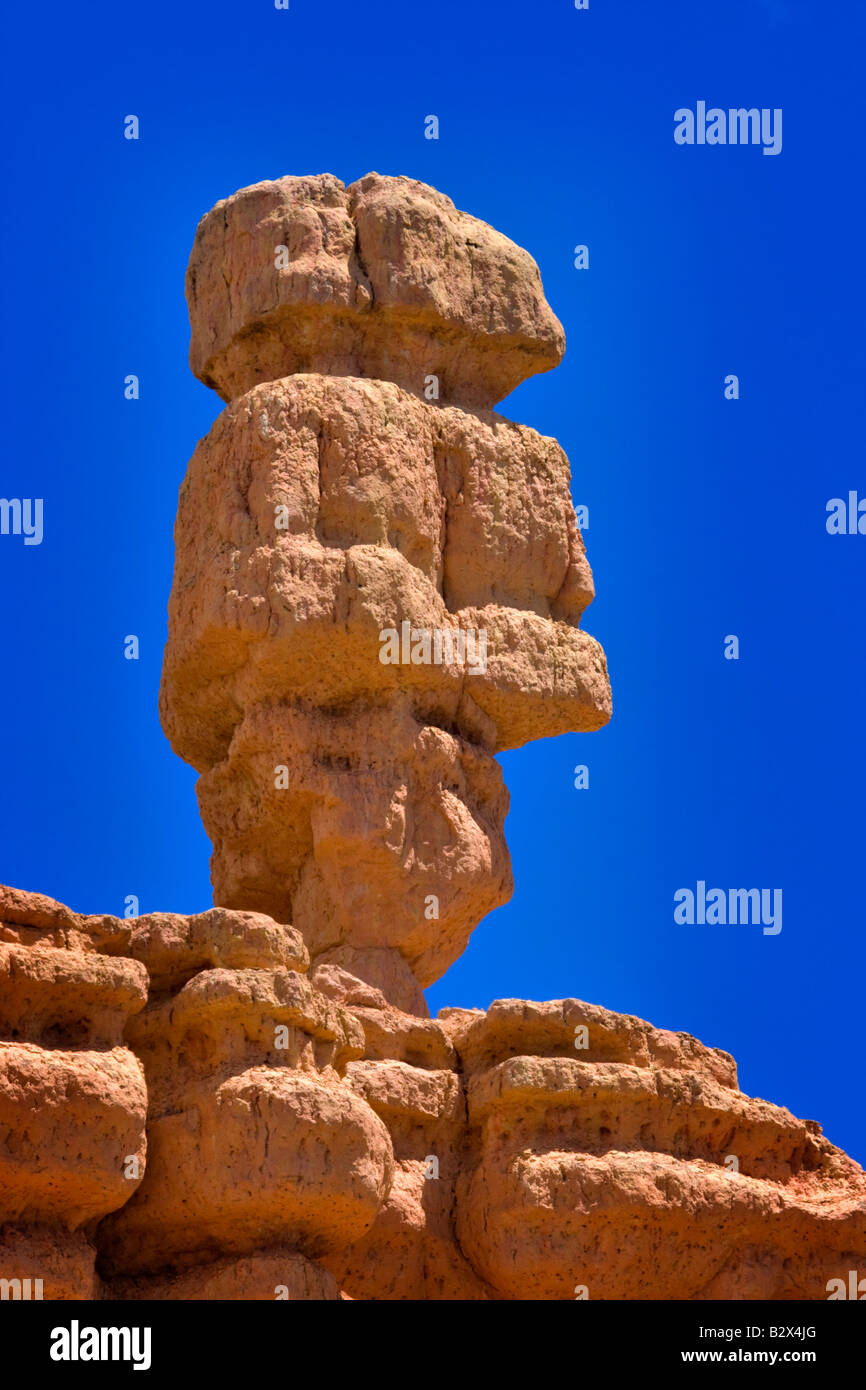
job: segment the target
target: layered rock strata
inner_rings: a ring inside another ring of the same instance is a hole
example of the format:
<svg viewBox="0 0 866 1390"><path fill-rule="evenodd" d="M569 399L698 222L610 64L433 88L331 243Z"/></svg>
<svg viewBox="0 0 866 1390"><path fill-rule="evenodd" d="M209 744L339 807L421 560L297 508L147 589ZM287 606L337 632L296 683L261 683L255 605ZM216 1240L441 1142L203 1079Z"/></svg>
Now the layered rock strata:
<svg viewBox="0 0 866 1390"><path fill-rule="evenodd" d="M162 913L131 920L79 916L46 898L0 889L0 943L15 989L4 988L0 1149L5 1223L0 1238L0 1278L44 1280L44 1298L495 1301L595 1299L826 1299L832 1279L846 1281L866 1258L866 1174L822 1135L820 1125L739 1091L733 1058L694 1039L574 999L541 1003L501 999L485 1010L444 1009L436 1020L397 1007L378 989L331 960L309 969L299 934L258 914L215 909L191 918ZM126 1046L116 1046L118 1007L124 1011ZM138 1159L140 1177L129 1180L130 1157ZM147 1161L142 1138L147 1085ZM8 1103L23 1078L30 1090Z"/></svg>
<svg viewBox="0 0 866 1390"><path fill-rule="evenodd" d="M0 888L0 1278L8 1281L2 1296L73 1300L97 1296L93 1235L103 1216L126 1203L142 1180L146 1162L145 1126L147 1095L142 1065L123 1041L124 1025L145 1006L148 973L136 960L107 958L99 920L92 926L53 900Z"/></svg>
<svg viewBox="0 0 866 1390"><path fill-rule="evenodd" d="M788 1110L741 1094L733 1058L684 1034L655 1029L643 1021L571 999L541 1004L503 999L484 1012L445 1011L444 1023L460 1058L467 1094L467 1158L458 1183L456 1235L463 1249L501 1299L826 1299L828 1281L862 1262L866 1244L866 1178L858 1165L826 1141L817 1122L797 1120Z"/></svg>
<svg viewBox="0 0 866 1390"><path fill-rule="evenodd" d="M104 1270L112 1277L186 1275L192 1267L202 1288L203 1266L216 1260L215 1280L226 1280L228 1256L253 1257L273 1273L284 1251L294 1252L283 1283L290 1287L310 1277L303 1260L363 1236L390 1187L393 1161L391 1142L381 1121L343 1080L348 1062L363 1055L363 1035L358 1021L311 986L306 976L308 954L297 932L254 914L215 910L189 920L159 913L136 922L127 949L147 965L152 981L147 1007L129 1028L129 1042L143 1062L148 1088L149 1165L144 1183L123 1209L101 1225L100 1242Z"/></svg>

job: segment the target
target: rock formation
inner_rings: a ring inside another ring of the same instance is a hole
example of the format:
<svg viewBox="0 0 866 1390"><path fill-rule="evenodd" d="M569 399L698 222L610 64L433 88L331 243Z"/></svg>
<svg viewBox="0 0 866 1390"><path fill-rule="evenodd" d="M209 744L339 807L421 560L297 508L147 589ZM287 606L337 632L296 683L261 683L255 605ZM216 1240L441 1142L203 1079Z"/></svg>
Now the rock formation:
<svg viewBox="0 0 866 1390"><path fill-rule="evenodd" d="M145 1166L145 1124L148 1100L142 1064L122 1041L125 1022L145 1007L148 987L147 969L132 958L110 959L104 953L113 933L95 918L91 926L61 905L38 895L0 888L0 1277L29 1287L31 1296L53 1299L88 1299L96 1296L94 1231L101 1218L126 1202L138 1186Z"/></svg>
<svg viewBox="0 0 866 1390"><path fill-rule="evenodd" d="M255 913L216 908L191 918L158 913L135 919L84 917L39 896L0 888L0 958L6 971L0 1029L0 1278L43 1280L45 1298L568 1300L584 1289L591 1299L824 1299L828 1282L862 1266L866 1242L866 1175L822 1136L819 1125L739 1092L733 1059L694 1040L579 1001L496 1001L487 1012L445 1008L435 1020L395 1007L380 990L327 961L312 968L298 932Z"/></svg>
<svg viewBox="0 0 866 1390"><path fill-rule="evenodd" d="M214 908L195 916L85 917L38 896L0 888L0 1277L45 1280L45 1297L163 1299L817 1299L866 1257L866 1176L811 1123L739 1092L733 1059L694 1040L579 1001L497 1001L486 1012L448 1008L431 1020L422 993L461 953L479 919L509 898L512 880L503 830L508 800L495 754L535 738L600 728L611 715L605 655L579 625L594 588L571 501L568 462L558 444L491 411L524 377L557 365L565 344L529 255L427 186L371 174L347 189L330 175L263 182L217 205L199 224L188 270L192 368L228 405L194 453L180 496L160 713L174 750L197 769L200 810L213 845Z"/></svg>
<svg viewBox="0 0 866 1390"><path fill-rule="evenodd" d="M243 190L208 213L197 230L187 278L194 370L231 402L194 454L181 491L161 705L164 726L176 752L200 770L199 807L213 846L214 900L294 923L315 957L351 958L362 979L367 953L393 952L391 975L424 988L462 953L476 922L511 895L511 877L503 831L508 802L494 754L538 737L598 728L610 717L610 692L603 652L578 624L594 590L570 496L568 461L556 442L493 414L488 407L526 375L555 365L563 351L563 332L546 304L537 267L524 252L422 184L370 175L346 190L330 176L280 180Z"/></svg>

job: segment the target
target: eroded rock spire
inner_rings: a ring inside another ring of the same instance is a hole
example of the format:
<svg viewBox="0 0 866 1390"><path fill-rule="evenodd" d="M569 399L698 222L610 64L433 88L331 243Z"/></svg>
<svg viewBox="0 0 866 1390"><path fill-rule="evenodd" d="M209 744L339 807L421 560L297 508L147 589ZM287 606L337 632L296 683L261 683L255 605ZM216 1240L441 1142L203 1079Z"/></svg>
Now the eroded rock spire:
<svg viewBox="0 0 866 1390"><path fill-rule="evenodd" d="M604 652L578 625L594 589L570 495L568 460L555 442L488 409L529 374L557 365L564 336L544 298L538 269L528 254L424 184L370 174L347 189L329 175L261 183L218 204L198 226L187 278L194 371L231 403L194 453L181 493L161 706L164 727L176 751L200 771L199 804L213 847L212 876L217 903L261 911L299 928L315 959L324 955L389 993L430 985L460 955L480 918L509 899L512 883L503 827L508 801L494 754L540 737L601 727L611 714Z"/></svg>

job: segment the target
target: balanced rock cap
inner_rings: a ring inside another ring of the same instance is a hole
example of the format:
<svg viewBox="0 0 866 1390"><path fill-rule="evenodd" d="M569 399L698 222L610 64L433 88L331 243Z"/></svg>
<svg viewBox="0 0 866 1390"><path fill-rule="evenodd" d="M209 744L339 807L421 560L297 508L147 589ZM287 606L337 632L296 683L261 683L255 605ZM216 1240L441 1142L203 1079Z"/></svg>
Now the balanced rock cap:
<svg viewBox="0 0 866 1390"><path fill-rule="evenodd" d="M186 290L191 324L190 364L194 374L229 402L258 384L301 372L391 380L416 394L439 391L428 398L488 409L528 377L556 366L564 353L564 331L545 300L539 269L529 254L493 228L457 209L449 197L414 179L370 173L347 188L331 174L282 178L250 186L217 203L198 225L187 271Z"/></svg>

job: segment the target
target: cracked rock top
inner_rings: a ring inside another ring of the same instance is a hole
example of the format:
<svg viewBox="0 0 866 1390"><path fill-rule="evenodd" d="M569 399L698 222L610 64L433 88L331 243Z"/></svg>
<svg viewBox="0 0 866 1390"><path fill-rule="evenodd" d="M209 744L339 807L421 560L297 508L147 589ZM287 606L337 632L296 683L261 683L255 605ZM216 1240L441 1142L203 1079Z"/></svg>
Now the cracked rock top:
<svg viewBox="0 0 866 1390"><path fill-rule="evenodd" d="M564 332L545 299L538 267L530 255L495 229L457 209L448 197L415 179L369 174L347 188L331 174L283 178L254 184L217 203L198 225L187 272L186 287L192 331L190 361L193 372L228 402L260 383L300 372L390 380L420 395L434 376L439 400L488 409L529 376L556 366L564 353Z"/></svg>

